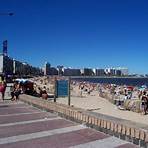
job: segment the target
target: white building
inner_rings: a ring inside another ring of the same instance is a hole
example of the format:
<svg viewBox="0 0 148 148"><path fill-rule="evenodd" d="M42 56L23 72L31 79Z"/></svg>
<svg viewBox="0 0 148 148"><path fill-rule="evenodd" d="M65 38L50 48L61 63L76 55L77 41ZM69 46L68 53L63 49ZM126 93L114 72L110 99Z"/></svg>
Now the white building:
<svg viewBox="0 0 148 148"><path fill-rule="evenodd" d="M3 55L5 54L0 54L0 72L1 74L5 74L9 75L13 74L13 59L8 56Z"/></svg>
<svg viewBox="0 0 148 148"><path fill-rule="evenodd" d="M123 67L119 67L116 69L121 71L121 75L124 76L128 76L129 73L128 68Z"/></svg>
<svg viewBox="0 0 148 148"><path fill-rule="evenodd" d="M32 66L26 63L21 62L11 58L10 57L3 54L0 54L0 74L8 75L12 75L14 74L19 76L32 75L37 75L41 74L41 73L40 69Z"/></svg>

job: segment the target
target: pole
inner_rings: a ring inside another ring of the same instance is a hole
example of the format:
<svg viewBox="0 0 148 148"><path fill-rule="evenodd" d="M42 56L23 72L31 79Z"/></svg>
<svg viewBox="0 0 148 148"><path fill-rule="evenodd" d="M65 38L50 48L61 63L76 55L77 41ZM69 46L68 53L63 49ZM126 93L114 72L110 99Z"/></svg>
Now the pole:
<svg viewBox="0 0 148 148"><path fill-rule="evenodd" d="M57 78L55 76L54 81L54 102L56 102L57 92Z"/></svg>
<svg viewBox="0 0 148 148"><path fill-rule="evenodd" d="M70 97L70 86L71 80L69 76L68 81L68 105L70 106L71 101L70 103L71 100Z"/></svg>

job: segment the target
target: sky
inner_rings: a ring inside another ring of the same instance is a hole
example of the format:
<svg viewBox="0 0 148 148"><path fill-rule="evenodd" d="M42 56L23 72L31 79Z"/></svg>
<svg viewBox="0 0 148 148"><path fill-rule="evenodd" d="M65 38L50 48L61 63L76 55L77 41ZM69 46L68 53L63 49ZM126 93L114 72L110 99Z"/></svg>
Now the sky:
<svg viewBox="0 0 148 148"><path fill-rule="evenodd" d="M40 67L44 65L45 61L48 61L52 66L63 65L67 67L80 68L88 67L93 68L119 67L125 67L129 68L130 73L135 73L144 74L148 73L148 8L147 10L148 0L0 0L0 13L9 12L13 12L15 16L0 15L0 48L2 52L2 43L4 40L8 40L8 52L9 56L21 61L26 62L34 66L38 66Z"/></svg>

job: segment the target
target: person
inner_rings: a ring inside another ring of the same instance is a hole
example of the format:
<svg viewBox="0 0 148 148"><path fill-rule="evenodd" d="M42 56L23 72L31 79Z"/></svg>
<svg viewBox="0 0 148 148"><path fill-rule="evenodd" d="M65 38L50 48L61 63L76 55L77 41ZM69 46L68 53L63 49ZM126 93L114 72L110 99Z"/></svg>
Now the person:
<svg viewBox="0 0 148 148"><path fill-rule="evenodd" d="M2 99L4 102L5 92L7 85L5 81L2 81L0 84L0 91L2 95Z"/></svg>
<svg viewBox="0 0 148 148"><path fill-rule="evenodd" d="M41 88L39 87L38 86L39 96L39 97L43 97L42 96L43 93Z"/></svg>
<svg viewBox="0 0 148 148"><path fill-rule="evenodd" d="M126 93L124 96L124 100L127 100L128 99L128 95Z"/></svg>
<svg viewBox="0 0 148 148"><path fill-rule="evenodd" d="M132 91L130 90L128 90L128 95L127 93L128 99L130 99L132 98Z"/></svg>
<svg viewBox="0 0 148 148"><path fill-rule="evenodd" d="M47 100L48 96L45 85L42 90L42 98Z"/></svg>
<svg viewBox="0 0 148 148"><path fill-rule="evenodd" d="M14 87L12 92L11 93L12 98L11 99L12 101L16 101L19 100L19 96L21 92L20 86L19 83L18 83L14 84L13 88Z"/></svg>
<svg viewBox="0 0 148 148"><path fill-rule="evenodd" d="M11 101L13 101L14 97L14 89L15 91L14 86L10 86L10 91L11 97Z"/></svg>
<svg viewBox="0 0 148 148"><path fill-rule="evenodd" d="M146 115L148 108L148 94L147 96L146 91L144 91L141 99L142 111L144 115Z"/></svg>

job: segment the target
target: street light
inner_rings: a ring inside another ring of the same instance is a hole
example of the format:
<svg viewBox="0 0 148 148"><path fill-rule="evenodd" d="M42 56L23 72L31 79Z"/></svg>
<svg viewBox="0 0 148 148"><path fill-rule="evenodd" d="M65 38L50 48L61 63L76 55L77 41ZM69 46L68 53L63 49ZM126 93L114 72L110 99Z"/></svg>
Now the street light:
<svg viewBox="0 0 148 148"><path fill-rule="evenodd" d="M15 14L11 12L9 13L1 13L0 11L0 16L13 16Z"/></svg>

